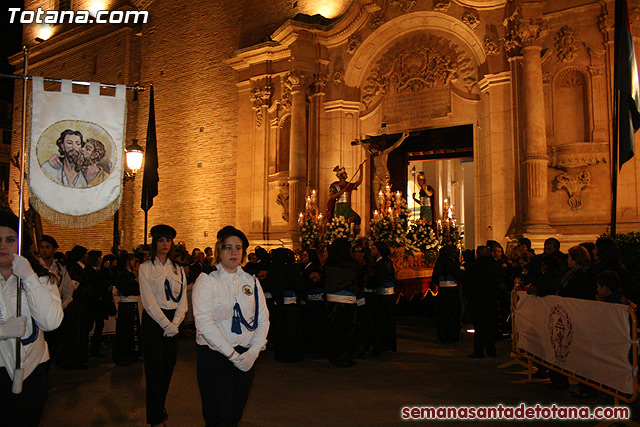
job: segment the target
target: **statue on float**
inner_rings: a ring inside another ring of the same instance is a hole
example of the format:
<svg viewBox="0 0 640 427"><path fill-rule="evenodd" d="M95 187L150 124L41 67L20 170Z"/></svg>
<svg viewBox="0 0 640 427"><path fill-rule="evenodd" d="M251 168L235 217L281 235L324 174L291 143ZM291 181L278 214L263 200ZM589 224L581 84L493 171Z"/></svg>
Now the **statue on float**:
<svg viewBox="0 0 640 427"><path fill-rule="evenodd" d="M348 175L345 167L337 166L333 169L338 179L330 185L329 194L327 205L327 210L325 218L326 223L330 223L334 217L344 217L347 222L355 227L359 226L361 222L361 217L351 208L351 193L359 187L363 180L362 163L356 172L359 176L357 182L351 182L347 181Z"/></svg>
<svg viewBox="0 0 640 427"><path fill-rule="evenodd" d="M420 205L420 219L423 219L433 223L434 219L434 204L433 202L434 190L431 186L426 183L426 178L424 172L420 171L417 177L417 183L420 188L419 194L419 198L416 197L416 193L413 193L413 197L414 201Z"/></svg>

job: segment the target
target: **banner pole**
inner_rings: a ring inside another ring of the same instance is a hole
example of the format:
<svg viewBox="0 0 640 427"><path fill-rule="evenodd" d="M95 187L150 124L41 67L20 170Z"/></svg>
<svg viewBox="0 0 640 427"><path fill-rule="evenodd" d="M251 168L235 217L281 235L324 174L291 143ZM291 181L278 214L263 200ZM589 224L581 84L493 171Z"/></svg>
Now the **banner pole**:
<svg viewBox="0 0 640 427"><path fill-rule="evenodd" d="M611 214L611 236L614 240L616 237L617 207L617 183L618 179L619 145L620 123L620 119L619 115L620 111L620 90L616 90L614 93L614 125L612 153L612 160L611 165L612 169L611 184L612 197Z"/></svg>
<svg viewBox="0 0 640 427"><path fill-rule="evenodd" d="M28 93L27 86L29 50L27 46L24 46L23 51L24 64L23 71L23 85L22 114L22 135L20 157L20 173L18 229L18 254L22 255L23 241L24 190L26 138L27 97ZM15 349L15 369L13 378L12 391L15 395L22 392L23 372L21 365L21 337L17 337ZM23 286L21 278L17 278L16 301L16 317L21 317L22 288Z"/></svg>

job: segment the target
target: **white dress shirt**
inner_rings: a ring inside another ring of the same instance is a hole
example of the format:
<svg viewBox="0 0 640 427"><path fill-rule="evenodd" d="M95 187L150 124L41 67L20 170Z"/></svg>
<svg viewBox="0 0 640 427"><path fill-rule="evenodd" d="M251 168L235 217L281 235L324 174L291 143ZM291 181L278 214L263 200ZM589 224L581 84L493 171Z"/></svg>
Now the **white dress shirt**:
<svg viewBox="0 0 640 427"><path fill-rule="evenodd" d="M21 345L21 366L24 371L24 378L28 377L38 365L49 359L48 349L42 331L51 331L59 327L63 318L60 296L56 285L51 283L48 276L39 278L34 274L27 280L23 282L21 313L27 319L26 326L26 332L23 338L32 336L33 330L32 318L40 330L35 341L27 345ZM17 278L13 274L7 281L0 274L0 322L5 322L11 317L16 317L17 287ZM5 367L13 380L15 365L15 339L0 340L0 367Z"/></svg>
<svg viewBox="0 0 640 427"><path fill-rule="evenodd" d="M194 285L192 299L193 310L197 333L196 342L201 345L205 345L229 358L235 347L240 346L247 348L257 347L261 349L265 349L267 333L269 328L269 315L264 294L258 280L238 267L235 273L228 273L220 263L216 270L208 274L200 274ZM238 302L243 316L247 322L252 323L254 319L255 309L255 294L256 290L258 294L258 325L254 331L249 331L245 326L241 324L241 333L237 334L231 331L234 305Z"/></svg>
<svg viewBox="0 0 640 427"><path fill-rule="evenodd" d="M186 276L181 266L176 265L169 260L163 265L159 260L155 259L154 261L148 260L139 266L139 279L140 291L143 308L155 322L164 329L172 322L175 326L179 326L184 318L187 308L187 289ZM169 280L172 294L175 299L182 293L180 300L176 302L166 296L165 289L165 279ZM169 320L162 311L163 310L176 310L172 321Z"/></svg>

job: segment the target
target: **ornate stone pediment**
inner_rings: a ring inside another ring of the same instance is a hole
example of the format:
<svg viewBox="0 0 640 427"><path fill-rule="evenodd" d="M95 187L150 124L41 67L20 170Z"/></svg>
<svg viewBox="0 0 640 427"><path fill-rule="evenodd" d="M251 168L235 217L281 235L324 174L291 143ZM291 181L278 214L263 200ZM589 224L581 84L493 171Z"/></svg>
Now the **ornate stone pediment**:
<svg viewBox="0 0 640 427"><path fill-rule="evenodd" d="M447 85L452 82L460 82L468 91L477 83L476 70L471 60L462 48L445 38L431 34L421 34L400 41L388 50L375 64L371 69L364 85L362 102L368 107L380 95L384 95L388 91L393 90L398 93L410 91L416 92L441 86Z"/></svg>

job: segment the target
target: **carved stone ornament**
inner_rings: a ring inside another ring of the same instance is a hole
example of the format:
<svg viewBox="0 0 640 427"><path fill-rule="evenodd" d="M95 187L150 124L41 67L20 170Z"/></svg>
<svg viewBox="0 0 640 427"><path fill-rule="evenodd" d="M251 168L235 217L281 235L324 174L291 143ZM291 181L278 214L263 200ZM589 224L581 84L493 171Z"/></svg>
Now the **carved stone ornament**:
<svg viewBox="0 0 640 427"><path fill-rule="evenodd" d="M440 86L445 86L452 82L460 81L468 90L477 83L476 71L470 58L460 47L447 39L433 34L421 34L400 41L393 46L376 62L370 71L363 89L363 101L367 108L378 95L384 95L388 90L393 90L399 93L407 91L415 92Z"/></svg>
<svg viewBox="0 0 640 427"><path fill-rule="evenodd" d="M281 103L285 108L290 109L291 107L292 98L291 94L292 90L299 90L303 84L304 79L304 75L300 74L297 70L292 70L286 74L283 80L283 91Z"/></svg>
<svg viewBox="0 0 640 427"><path fill-rule="evenodd" d="M314 81L310 87L310 90L311 94L320 93L324 93L329 82L326 74L322 74L320 75L316 75Z"/></svg>
<svg viewBox="0 0 640 427"><path fill-rule="evenodd" d="M530 46L542 43L543 39L549 32L548 26L542 19L521 19L516 25L516 34L522 47Z"/></svg>
<svg viewBox="0 0 640 427"><path fill-rule="evenodd" d="M416 2L415 0L389 0L389 6L393 7L394 6L400 7L400 8L406 12L410 12L413 7L415 6Z"/></svg>
<svg viewBox="0 0 640 427"><path fill-rule="evenodd" d="M433 10L439 11L442 12L446 12L449 8L451 5L451 0L434 0L433 6Z"/></svg>
<svg viewBox="0 0 640 427"><path fill-rule="evenodd" d="M359 37L355 35L353 35L348 39L347 44L347 53L351 54L355 54L354 53L360 45L361 41Z"/></svg>
<svg viewBox="0 0 640 427"><path fill-rule="evenodd" d="M369 23L370 28L374 30L378 28L384 24L385 22L384 16L382 14L378 14L380 15L375 16L374 15Z"/></svg>
<svg viewBox="0 0 640 427"><path fill-rule="evenodd" d="M487 56L494 56L499 55L500 51L498 43L495 40L492 36L486 35L485 34L484 41L484 46L485 52Z"/></svg>
<svg viewBox="0 0 640 427"><path fill-rule="evenodd" d="M597 65L588 65L587 68L592 78L593 77L602 77L603 75L603 71L601 67Z"/></svg>
<svg viewBox="0 0 640 427"><path fill-rule="evenodd" d="M269 105L269 101L272 94L272 90L270 86L267 86L259 88L254 88L251 93L251 96L253 107L256 111L256 124L258 128L261 127L263 119L263 106Z"/></svg>
<svg viewBox="0 0 640 427"><path fill-rule="evenodd" d="M478 15L474 12L465 12L462 16L461 20L468 26L472 29L473 29L477 28L480 23L480 20Z"/></svg>
<svg viewBox="0 0 640 427"><path fill-rule="evenodd" d="M276 204L280 205L283 209L283 213L281 215L282 219L286 222L290 221L289 220L289 197L288 184L283 184L278 187L279 192L276 198Z"/></svg>
<svg viewBox="0 0 640 427"><path fill-rule="evenodd" d="M343 70L336 70L333 75L332 82L335 85L340 85L344 83L345 74Z"/></svg>
<svg viewBox="0 0 640 427"><path fill-rule="evenodd" d="M557 189L565 189L569 195L568 203L573 212L582 208L583 202L579 195L582 190L590 185L590 173L585 170L575 174L566 172L557 175L554 179Z"/></svg>
<svg viewBox="0 0 640 427"><path fill-rule="evenodd" d="M563 26L557 34L555 38L555 45L559 59L564 63L570 63L576 58L578 51L577 53L578 44L575 37L575 29L570 26Z"/></svg>
<svg viewBox="0 0 640 427"><path fill-rule="evenodd" d="M510 31L505 34L504 41L504 47L506 52L508 53L517 48L521 46L520 40L516 34L515 29L514 31Z"/></svg>

